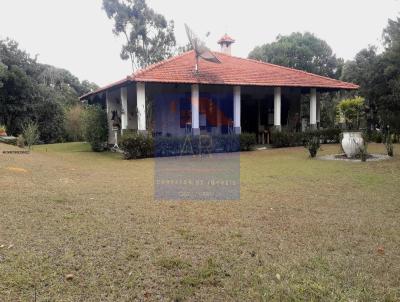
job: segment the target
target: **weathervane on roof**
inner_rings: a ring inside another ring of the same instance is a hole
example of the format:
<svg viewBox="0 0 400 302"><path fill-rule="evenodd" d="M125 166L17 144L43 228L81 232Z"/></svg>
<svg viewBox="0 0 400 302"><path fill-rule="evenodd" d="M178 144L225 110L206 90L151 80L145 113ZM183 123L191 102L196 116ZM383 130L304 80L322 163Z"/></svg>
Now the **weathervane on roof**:
<svg viewBox="0 0 400 302"><path fill-rule="evenodd" d="M185 24L185 27L188 38L195 52L196 58L195 67L195 71L197 74L198 70L198 66L199 58L201 58L207 61L215 63L221 63L221 61L208 49L203 41L199 39L197 35L191 30L187 24Z"/></svg>

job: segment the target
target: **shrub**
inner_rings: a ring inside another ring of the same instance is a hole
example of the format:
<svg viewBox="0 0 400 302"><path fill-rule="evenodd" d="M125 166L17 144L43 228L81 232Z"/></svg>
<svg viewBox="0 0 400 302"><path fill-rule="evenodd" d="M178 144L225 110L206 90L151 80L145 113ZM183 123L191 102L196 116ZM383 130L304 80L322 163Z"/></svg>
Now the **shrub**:
<svg viewBox="0 0 400 302"><path fill-rule="evenodd" d="M303 140L304 134L302 133L297 133L282 131L283 132L273 131L271 135L271 142L274 147L287 147L300 146L303 144Z"/></svg>
<svg viewBox="0 0 400 302"><path fill-rule="evenodd" d="M120 146L124 153L125 159L134 159L154 156L157 157L162 157L188 155L208 154L212 153L229 152L247 151L251 149L255 143L255 137L251 134L245 134L239 135L231 134L190 136L186 137L185 136L177 137L158 136L154 138L148 136L135 133L126 133L121 137Z"/></svg>
<svg viewBox="0 0 400 302"><path fill-rule="evenodd" d="M84 137L86 141L90 144L93 151L98 152L104 151L107 144L108 134L108 128L107 115L105 111L98 106L89 106L85 111L83 115L83 121Z"/></svg>
<svg viewBox="0 0 400 302"><path fill-rule="evenodd" d="M218 153L219 152L239 152L241 149L241 139L240 135L234 134L218 134L220 135L216 135L212 136L213 143L212 148L212 152ZM246 148L245 144L243 147Z"/></svg>
<svg viewBox="0 0 400 302"><path fill-rule="evenodd" d="M308 137L305 139L304 144L305 148L307 148L310 154L311 158L315 158L319 149L320 149L320 138L318 133L314 134L308 133Z"/></svg>
<svg viewBox="0 0 400 302"><path fill-rule="evenodd" d="M304 146L305 142L310 140L314 136L318 137L323 143L339 143L341 135L341 129L332 128L330 129L326 129L309 131L305 132L296 132L298 133L284 131L280 132L274 131L271 135L271 142L274 147L285 147Z"/></svg>
<svg viewBox="0 0 400 302"><path fill-rule="evenodd" d="M123 135L120 142L120 147L123 152L125 159L133 159L144 158L153 156L154 152L153 147L154 149L153 138L150 136L141 134L133 133L128 132Z"/></svg>
<svg viewBox="0 0 400 302"><path fill-rule="evenodd" d="M22 134L18 135L18 136L16 140L16 145L21 148L24 148L25 146L25 140Z"/></svg>
<svg viewBox="0 0 400 302"><path fill-rule="evenodd" d="M394 155L393 144L392 137L389 133L387 136L387 138L385 144L385 145L387 152L388 156L393 157Z"/></svg>
<svg viewBox="0 0 400 302"><path fill-rule="evenodd" d="M82 106L80 105L75 105L66 111L65 120L65 126L66 136L69 141L81 141L83 138L83 120L82 116L84 111Z"/></svg>
<svg viewBox="0 0 400 302"><path fill-rule="evenodd" d="M323 129L318 131L320 135L321 140L326 144L327 143L340 143L340 137L342 130L338 128L326 128L328 129Z"/></svg>
<svg viewBox="0 0 400 302"><path fill-rule="evenodd" d="M359 145L359 155L361 159L361 161L366 162L368 155L368 143L367 134L365 133L362 134L363 139L363 143L360 147Z"/></svg>
<svg viewBox="0 0 400 302"><path fill-rule="evenodd" d="M247 133L243 133L241 134L240 135L240 150L243 151L251 151L254 146L255 144L256 146L256 136L255 134Z"/></svg>
<svg viewBox="0 0 400 302"><path fill-rule="evenodd" d="M158 157L170 156L187 155L202 154L224 152L236 152L240 150L240 140L238 135L202 135L198 136L178 137L156 137L154 141L155 156Z"/></svg>
<svg viewBox="0 0 400 302"><path fill-rule="evenodd" d="M28 149L31 149L31 146L38 142L40 134L39 131L39 127L37 123L32 121L29 121L29 122L22 126L22 134L26 144L28 147Z"/></svg>
<svg viewBox="0 0 400 302"><path fill-rule="evenodd" d="M370 131L366 136L366 140L369 142L382 143L384 140L384 136L382 132L374 131Z"/></svg>
<svg viewBox="0 0 400 302"><path fill-rule="evenodd" d="M36 109L37 115L37 119L40 135L40 141L46 143L50 143L63 142L65 135L65 115L63 106L58 102L51 99L45 99L37 103Z"/></svg>

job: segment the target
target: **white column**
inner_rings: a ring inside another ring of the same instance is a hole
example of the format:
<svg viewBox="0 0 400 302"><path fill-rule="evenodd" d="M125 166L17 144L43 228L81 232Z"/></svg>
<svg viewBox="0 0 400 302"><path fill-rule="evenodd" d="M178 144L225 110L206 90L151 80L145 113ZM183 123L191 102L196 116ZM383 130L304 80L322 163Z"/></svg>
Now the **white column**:
<svg viewBox="0 0 400 302"><path fill-rule="evenodd" d="M311 88L310 95L310 128L312 129L316 129L317 125L317 99L316 90L315 88Z"/></svg>
<svg viewBox="0 0 400 302"><path fill-rule="evenodd" d="M281 131L281 87L275 87L274 90L274 124L275 128L279 131Z"/></svg>
<svg viewBox="0 0 400 302"><path fill-rule="evenodd" d="M120 89L121 107L121 131L124 130L126 130L128 127L128 107L127 100L128 96L127 95L127 87L121 87Z"/></svg>
<svg viewBox="0 0 400 302"><path fill-rule="evenodd" d="M316 113L316 120L318 125L320 124L321 104L320 99L317 93Z"/></svg>
<svg viewBox="0 0 400 302"><path fill-rule="evenodd" d="M137 82L137 110L138 130L140 132L145 132L146 130L146 110L145 89L145 83Z"/></svg>
<svg viewBox="0 0 400 302"><path fill-rule="evenodd" d="M192 122L192 132L195 136L200 134L199 121L199 85L194 83L191 87L191 102Z"/></svg>
<svg viewBox="0 0 400 302"><path fill-rule="evenodd" d="M113 130L112 130L111 111L112 109L110 95L109 91L107 91L105 92L106 100L106 111L107 115L108 131L108 144L111 145L115 144L115 135Z"/></svg>
<svg viewBox="0 0 400 302"><path fill-rule="evenodd" d="M236 134L240 134L241 132L241 87L239 86L234 86L234 111L234 131Z"/></svg>
<svg viewBox="0 0 400 302"><path fill-rule="evenodd" d="M106 113L108 114L110 110L109 97L109 92L107 91L105 92L106 104Z"/></svg>

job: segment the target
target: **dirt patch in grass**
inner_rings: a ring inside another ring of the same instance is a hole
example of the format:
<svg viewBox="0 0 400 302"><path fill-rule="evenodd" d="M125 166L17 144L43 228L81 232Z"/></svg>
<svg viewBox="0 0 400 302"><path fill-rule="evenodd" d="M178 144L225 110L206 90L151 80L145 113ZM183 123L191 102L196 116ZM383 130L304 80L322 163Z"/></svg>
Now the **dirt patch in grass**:
<svg viewBox="0 0 400 302"><path fill-rule="evenodd" d="M117 153L90 153L87 144L67 144L35 147L31 154L2 154L13 147L0 144L0 301L33 301L35 294L38 301L172 301L398 301L400 297L400 201L400 160L397 156L391 161L357 163L311 160L304 148L272 149L241 154L241 201L225 202L157 202L153 201L154 159L124 162ZM338 154L339 146L324 146L321 155ZM384 145L370 144L369 152L384 153ZM29 171L23 174L6 168L15 167Z"/></svg>

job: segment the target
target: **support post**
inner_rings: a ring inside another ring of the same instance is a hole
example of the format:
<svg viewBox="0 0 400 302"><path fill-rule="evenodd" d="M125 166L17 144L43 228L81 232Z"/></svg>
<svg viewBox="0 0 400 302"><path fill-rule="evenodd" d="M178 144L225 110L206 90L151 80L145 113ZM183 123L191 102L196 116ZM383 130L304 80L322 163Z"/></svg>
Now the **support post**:
<svg viewBox="0 0 400 302"><path fill-rule="evenodd" d="M108 144L111 145L115 144L115 138L114 134L112 130L111 111L111 105L110 94L108 90L105 92L106 102L106 112L107 116L108 132Z"/></svg>
<svg viewBox="0 0 400 302"><path fill-rule="evenodd" d="M137 110L138 129L138 133L139 132L145 133L147 129L146 128L146 104L145 95L146 97L145 90L145 83L139 82L137 82Z"/></svg>
<svg viewBox="0 0 400 302"><path fill-rule="evenodd" d="M311 88L310 95L310 128L313 130L317 129L317 97L316 88Z"/></svg>
<svg viewBox="0 0 400 302"><path fill-rule="evenodd" d="M191 87L191 102L192 122L192 134L194 135L198 135L200 134L199 121L199 85L194 83Z"/></svg>
<svg viewBox="0 0 400 302"><path fill-rule="evenodd" d="M235 134L240 134L241 132L241 87L239 86L234 86L234 130Z"/></svg>
<svg viewBox="0 0 400 302"><path fill-rule="evenodd" d="M275 130L281 131L281 90L282 92L281 87L275 87L274 90L274 127L277 129Z"/></svg>
<svg viewBox="0 0 400 302"><path fill-rule="evenodd" d="M120 90L121 97L120 95L121 101L121 133L128 128L128 110L127 97L128 99L127 92L127 87L121 87Z"/></svg>
<svg viewBox="0 0 400 302"><path fill-rule="evenodd" d="M318 129L320 127L321 115L321 104L320 99L317 94L316 112L316 119Z"/></svg>

